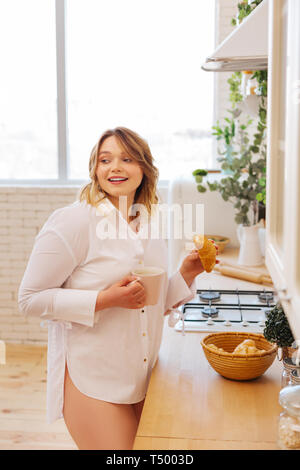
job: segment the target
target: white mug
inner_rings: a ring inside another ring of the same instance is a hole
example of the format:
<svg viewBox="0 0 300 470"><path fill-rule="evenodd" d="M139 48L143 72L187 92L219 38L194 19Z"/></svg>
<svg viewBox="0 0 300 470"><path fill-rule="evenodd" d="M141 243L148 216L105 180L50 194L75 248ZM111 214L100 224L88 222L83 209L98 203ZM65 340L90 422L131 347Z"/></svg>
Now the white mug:
<svg viewBox="0 0 300 470"><path fill-rule="evenodd" d="M130 273L135 276L139 277L139 282L144 286L146 293L146 298L145 305L155 305L158 301L162 283L164 279L165 272L162 268L150 266L146 267L137 268Z"/></svg>

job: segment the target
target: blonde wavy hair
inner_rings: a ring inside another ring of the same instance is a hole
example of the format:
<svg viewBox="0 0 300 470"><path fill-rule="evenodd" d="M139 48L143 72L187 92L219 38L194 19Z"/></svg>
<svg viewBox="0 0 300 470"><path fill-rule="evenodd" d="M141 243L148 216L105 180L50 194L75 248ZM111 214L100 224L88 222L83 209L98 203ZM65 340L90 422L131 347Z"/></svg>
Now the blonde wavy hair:
<svg viewBox="0 0 300 470"><path fill-rule="evenodd" d="M97 206L105 197L109 196L100 186L96 174L98 163L98 158L101 146L105 139L114 135L122 148L134 159L138 162L143 172L143 178L141 184L136 190L134 200L134 204L142 204L146 209L149 215L152 215L151 204L158 204L158 198L156 190L158 181L159 173L158 169L154 166L153 159L148 143L135 132L125 127L116 127L116 128L105 131L101 136L91 152L89 162L89 176L91 181L82 188L79 193L79 201L85 201L93 206Z"/></svg>

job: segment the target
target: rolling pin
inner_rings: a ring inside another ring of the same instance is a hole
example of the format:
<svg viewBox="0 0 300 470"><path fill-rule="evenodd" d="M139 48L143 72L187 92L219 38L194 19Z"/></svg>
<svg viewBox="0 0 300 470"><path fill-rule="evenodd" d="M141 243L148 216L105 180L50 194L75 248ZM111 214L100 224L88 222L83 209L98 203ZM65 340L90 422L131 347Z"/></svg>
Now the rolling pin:
<svg viewBox="0 0 300 470"><path fill-rule="evenodd" d="M272 285L273 283L271 277L267 275L260 273L258 273L247 271L241 268L241 269L235 267L222 265L218 266L219 265L215 265L214 270L219 272L223 275L240 279L252 282L254 283Z"/></svg>
<svg viewBox="0 0 300 470"><path fill-rule="evenodd" d="M220 266L231 267L240 270L252 273L255 272L255 267L249 267L242 265L240 265L232 264L226 261L221 261L219 265ZM269 274L264 273L260 273L256 272L256 274L260 274L269 278L269 281L272 282L272 280Z"/></svg>

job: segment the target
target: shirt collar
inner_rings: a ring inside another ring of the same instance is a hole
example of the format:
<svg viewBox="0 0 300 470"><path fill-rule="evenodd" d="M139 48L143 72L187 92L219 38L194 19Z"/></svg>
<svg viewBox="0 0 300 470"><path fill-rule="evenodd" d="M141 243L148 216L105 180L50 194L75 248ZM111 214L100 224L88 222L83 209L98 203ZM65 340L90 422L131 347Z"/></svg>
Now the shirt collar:
<svg viewBox="0 0 300 470"><path fill-rule="evenodd" d="M124 222L129 225L122 215L109 199L108 197L104 197L99 203L96 208L97 215L101 215L107 217L115 211L119 212L119 215ZM140 216L139 220L140 224L139 230L136 234L136 232L132 230L135 235L139 237L142 235L147 228L149 224L149 219L152 219L151 218L146 211L140 214Z"/></svg>

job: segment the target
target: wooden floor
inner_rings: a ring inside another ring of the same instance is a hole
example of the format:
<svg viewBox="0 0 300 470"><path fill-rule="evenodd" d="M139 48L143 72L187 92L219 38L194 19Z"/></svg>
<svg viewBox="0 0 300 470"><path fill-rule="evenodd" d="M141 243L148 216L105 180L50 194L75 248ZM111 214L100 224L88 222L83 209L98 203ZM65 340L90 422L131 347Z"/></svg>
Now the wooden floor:
<svg viewBox="0 0 300 470"><path fill-rule="evenodd" d="M77 449L67 430L63 418L50 425L46 423L46 382L47 350L46 346L6 344L6 365L0 365L0 450L68 450Z"/></svg>

